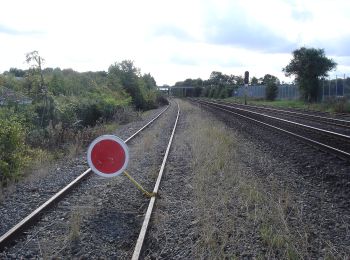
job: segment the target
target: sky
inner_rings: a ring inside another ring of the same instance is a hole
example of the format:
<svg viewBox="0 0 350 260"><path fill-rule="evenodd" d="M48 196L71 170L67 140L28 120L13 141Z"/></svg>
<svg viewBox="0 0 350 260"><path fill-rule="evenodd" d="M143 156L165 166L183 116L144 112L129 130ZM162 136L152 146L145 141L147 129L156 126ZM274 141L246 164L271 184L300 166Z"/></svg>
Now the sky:
<svg viewBox="0 0 350 260"><path fill-rule="evenodd" d="M266 74L276 75L282 81L291 82L293 78L286 78L282 70L292 58L293 50L304 47L324 48L327 57L332 58L338 65L336 69L330 73L330 77L350 76L350 1L346 0L204 0L174 0L170 1L164 0L84 0L0 0L0 74L12 67L26 69L25 54L35 50L45 59L44 67L72 68L77 71L107 71L110 65L123 60L132 60L142 73L151 73L158 85L172 85L187 78L198 78L207 79L212 71L220 71L226 74L243 75L247 69L251 76L262 77Z"/></svg>

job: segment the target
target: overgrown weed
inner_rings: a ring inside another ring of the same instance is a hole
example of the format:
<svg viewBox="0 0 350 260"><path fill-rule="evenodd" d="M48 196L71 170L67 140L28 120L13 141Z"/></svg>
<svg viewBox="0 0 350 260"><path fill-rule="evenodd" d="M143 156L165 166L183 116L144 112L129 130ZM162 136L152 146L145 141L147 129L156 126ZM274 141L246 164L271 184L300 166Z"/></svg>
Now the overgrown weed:
<svg viewBox="0 0 350 260"><path fill-rule="evenodd" d="M279 187L277 182L271 175L267 180L257 176L242 161L242 152L244 146L232 130L228 129L223 123L218 122L214 123L206 118L202 118L201 110L181 100L182 114L186 114L188 123L190 127L186 129L187 141L190 145L193 152L192 168L194 176L192 185L194 189L199 236L196 251L197 257L201 259L232 259L244 256L293 259L307 257L307 243L298 232L303 233L302 229L295 232L295 227L290 226L288 219L289 214L298 214L298 210L291 196L286 189ZM256 158L249 152L245 156L244 160L250 165L257 164ZM272 163L262 157L260 163L266 165ZM274 168L270 164L268 168Z"/></svg>
<svg viewBox="0 0 350 260"><path fill-rule="evenodd" d="M69 238L72 243L78 243L80 239L81 225L83 216L82 218L82 215L81 210L78 208L76 208L72 210L70 220L70 227Z"/></svg>

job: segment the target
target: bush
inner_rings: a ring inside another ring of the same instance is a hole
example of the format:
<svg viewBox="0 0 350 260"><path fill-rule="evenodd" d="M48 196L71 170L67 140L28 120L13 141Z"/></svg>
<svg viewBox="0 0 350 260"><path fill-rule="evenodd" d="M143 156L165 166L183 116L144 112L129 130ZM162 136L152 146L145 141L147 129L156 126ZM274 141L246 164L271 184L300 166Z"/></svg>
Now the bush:
<svg viewBox="0 0 350 260"><path fill-rule="evenodd" d="M222 88L222 89L219 94L218 98L223 99L229 97L228 89L226 88Z"/></svg>
<svg viewBox="0 0 350 260"><path fill-rule="evenodd" d="M25 132L21 124L14 119L2 119L0 122L0 179L1 183L5 184L10 180L17 179L20 174L20 170L25 166L25 164L29 161L26 154L27 148L25 144Z"/></svg>
<svg viewBox="0 0 350 260"><path fill-rule="evenodd" d="M158 95L156 101L156 102L159 106L168 105L169 105L169 102L167 98L163 95Z"/></svg>
<svg viewBox="0 0 350 260"><path fill-rule="evenodd" d="M274 82L269 82L267 85L265 95L267 100L274 101L277 96L278 92L278 88L276 83Z"/></svg>

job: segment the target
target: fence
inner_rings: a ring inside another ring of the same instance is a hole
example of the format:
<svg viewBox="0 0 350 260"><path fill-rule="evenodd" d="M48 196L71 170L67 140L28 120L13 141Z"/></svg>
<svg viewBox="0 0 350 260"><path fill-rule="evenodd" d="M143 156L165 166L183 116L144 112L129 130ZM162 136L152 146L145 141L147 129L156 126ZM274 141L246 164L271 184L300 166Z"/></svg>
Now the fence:
<svg viewBox="0 0 350 260"><path fill-rule="evenodd" d="M283 100L293 100L298 99L300 98L300 94L299 89L297 85L292 85L284 84L278 86L278 93L276 99ZM250 85L248 86L247 87L246 92L248 97L259 98L265 98L266 85ZM245 88L246 87L242 86L236 90L234 91L233 96L244 97L245 93Z"/></svg>
<svg viewBox="0 0 350 260"><path fill-rule="evenodd" d="M320 84L319 99L323 101L332 98L346 97L350 98L350 78L344 76L344 78L340 78L326 79L320 80ZM294 100L299 99L301 94L299 90L299 86L294 84L283 84L278 86L278 94L276 98L278 100ZM266 85L248 85L246 91L248 97L259 98L265 98ZM233 96L243 97L245 93L245 87L241 86L233 92Z"/></svg>
<svg viewBox="0 0 350 260"><path fill-rule="evenodd" d="M350 97L350 79L349 77L345 78L345 74L343 79L336 78L331 80L322 80L321 83L322 92L321 95L322 100L324 100L328 99L332 97Z"/></svg>

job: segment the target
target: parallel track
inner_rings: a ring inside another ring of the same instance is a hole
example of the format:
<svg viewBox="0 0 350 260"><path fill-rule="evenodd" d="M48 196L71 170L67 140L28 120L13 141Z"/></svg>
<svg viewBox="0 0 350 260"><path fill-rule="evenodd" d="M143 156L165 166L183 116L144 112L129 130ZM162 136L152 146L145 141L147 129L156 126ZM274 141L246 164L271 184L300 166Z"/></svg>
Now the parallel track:
<svg viewBox="0 0 350 260"><path fill-rule="evenodd" d="M216 101L216 102L221 104L230 105L261 112L263 111L279 115L283 115L294 118L298 118L307 120L328 125L335 126L341 128L350 129L350 121L348 120L332 117L328 116L324 116L298 111L292 111L283 109L279 109L270 107L250 105L245 105L237 103L232 103L221 101Z"/></svg>
<svg viewBox="0 0 350 260"><path fill-rule="evenodd" d="M91 168L89 168L80 175L70 183L54 195L48 200L23 219L4 234L0 238L0 250L2 250L18 237L19 237L22 232L37 220L38 220L41 214L46 210L54 205L64 197L67 193L72 192L74 188L83 180L87 178L92 172ZM135 137L146 128L152 124L156 120L170 107L168 106L164 109L155 117L124 141L127 143Z"/></svg>
<svg viewBox="0 0 350 260"><path fill-rule="evenodd" d="M224 104L217 102L202 100L193 100L193 101L205 106L241 117L262 125L295 137L321 150L334 154L339 157L346 160L350 160L350 136L318 128L269 115L227 104Z"/></svg>

